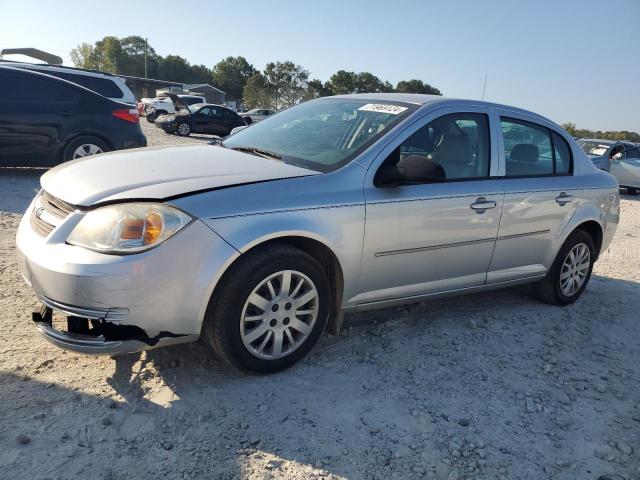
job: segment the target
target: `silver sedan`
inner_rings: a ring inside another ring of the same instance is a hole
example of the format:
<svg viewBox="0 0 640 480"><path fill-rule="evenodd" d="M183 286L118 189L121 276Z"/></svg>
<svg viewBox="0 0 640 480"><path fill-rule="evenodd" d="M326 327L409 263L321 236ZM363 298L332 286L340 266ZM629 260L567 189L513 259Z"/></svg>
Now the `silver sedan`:
<svg viewBox="0 0 640 480"><path fill-rule="evenodd" d="M360 94L312 100L272 116L216 145L155 148L110 153L62 164L42 176L41 189L24 216L16 236L22 272L44 307L33 314L35 325L48 340L61 347L85 353L124 353L195 340L203 334L221 358L242 370L271 373L290 366L307 354L324 331L339 332L344 313L416 302L438 296L474 292L532 282L542 300L559 306L575 302L586 288L595 261L611 242L619 217L618 183L612 175L596 169L576 142L556 124L536 114L509 106L424 95L396 94Z"/></svg>

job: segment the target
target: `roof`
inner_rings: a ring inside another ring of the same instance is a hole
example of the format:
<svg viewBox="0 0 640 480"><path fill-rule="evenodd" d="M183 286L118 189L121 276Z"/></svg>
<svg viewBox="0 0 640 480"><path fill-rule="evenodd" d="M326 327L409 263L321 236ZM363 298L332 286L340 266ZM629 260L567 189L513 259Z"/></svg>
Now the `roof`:
<svg viewBox="0 0 640 480"><path fill-rule="evenodd" d="M320 97L323 98L349 98L374 101L376 100L408 103L423 106L429 103L440 103L448 106L463 105L471 105L485 107L491 107L526 115L555 124L554 122L540 114L517 107L480 100L455 98L435 95L404 93L363 93L357 94L340 95L332 97Z"/></svg>
<svg viewBox="0 0 640 480"><path fill-rule="evenodd" d="M356 94L338 95L333 98L351 98L366 99L388 101L395 101L420 105L422 105L432 101L441 100L446 97L436 95L401 93L360 93Z"/></svg>
<svg viewBox="0 0 640 480"><path fill-rule="evenodd" d="M581 138L578 140L605 144L609 145L613 145L617 143L622 143L631 144L635 146L635 143L627 140L621 140L601 139L585 138Z"/></svg>
<svg viewBox="0 0 640 480"><path fill-rule="evenodd" d="M191 90L200 88L204 87L208 87L217 91L223 94L227 93L209 84L183 84L183 89L187 90Z"/></svg>

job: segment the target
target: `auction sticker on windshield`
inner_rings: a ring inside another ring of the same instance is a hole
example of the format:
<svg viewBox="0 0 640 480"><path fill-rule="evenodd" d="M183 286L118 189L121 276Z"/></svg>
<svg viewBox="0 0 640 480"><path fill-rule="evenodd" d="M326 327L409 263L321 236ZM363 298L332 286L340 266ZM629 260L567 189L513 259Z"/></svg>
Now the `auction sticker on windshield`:
<svg viewBox="0 0 640 480"><path fill-rule="evenodd" d="M403 107L395 105L379 104L367 104L357 109L363 111L367 111L379 113L386 113L390 114L397 115L407 110L407 107Z"/></svg>

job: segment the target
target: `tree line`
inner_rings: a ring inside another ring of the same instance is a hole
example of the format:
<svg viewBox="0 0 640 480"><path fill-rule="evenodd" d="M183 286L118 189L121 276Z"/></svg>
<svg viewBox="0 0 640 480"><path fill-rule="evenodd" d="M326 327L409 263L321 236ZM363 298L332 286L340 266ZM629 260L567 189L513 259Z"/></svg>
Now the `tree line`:
<svg viewBox="0 0 640 480"><path fill-rule="evenodd" d="M261 72L241 56L225 58L209 68L204 65L193 65L186 59L177 55L160 56L141 36L116 37L108 36L92 44L82 43L69 52L75 67L99 70L117 74L145 77L145 51L146 55L146 77L186 83L208 83L224 91L228 100L241 102L248 108L260 107L278 109L286 108L305 100L331 95L368 92L386 92L419 93L441 95L440 90L418 79L400 81L395 86L369 72L354 72L339 70L325 82L311 77L309 71L291 61L269 62Z"/></svg>
<svg viewBox="0 0 640 480"><path fill-rule="evenodd" d="M575 124L570 122L562 124L563 128L574 137L579 138L608 139L606 140L624 140L637 143L640 143L640 136L637 132L625 131L597 131L585 129L578 129Z"/></svg>

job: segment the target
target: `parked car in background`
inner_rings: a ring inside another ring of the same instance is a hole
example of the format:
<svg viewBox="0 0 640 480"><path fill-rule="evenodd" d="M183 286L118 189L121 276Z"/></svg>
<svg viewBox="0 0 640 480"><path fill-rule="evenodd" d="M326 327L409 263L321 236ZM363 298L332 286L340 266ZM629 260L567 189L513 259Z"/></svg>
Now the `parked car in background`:
<svg viewBox="0 0 640 480"><path fill-rule="evenodd" d="M343 313L417 302L435 296L468 293L532 282L542 300L561 307L577 300L587 287L595 260L611 243L619 218L619 193L617 179L595 167L565 130L538 114L508 106L427 95L399 94L359 94L316 99L297 105L211 145L173 147L105 155L56 167L41 178L42 189L23 216L17 235L18 263L44 307L32 316L44 338L61 347L86 353L123 353L196 340L202 333L222 359L243 370L265 373L281 370L304 358L327 327L339 332ZM519 130L519 142L502 149L504 133ZM71 321L54 323L52 310L64 312Z"/></svg>
<svg viewBox="0 0 640 480"><path fill-rule="evenodd" d="M236 127L246 125L245 121L236 113L230 109L223 106L211 104L199 104L188 107L184 104L177 113L163 115L156 118L155 125L168 133L174 133L181 136L188 136L193 133L213 134L223 137L229 135L232 130ZM178 99L176 102L178 107L182 99Z"/></svg>
<svg viewBox="0 0 640 480"><path fill-rule="evenodd" d="M136 100L134 95L126 84L124 78L114 75L108 73L62 66L58 65L38 64L23 63L19 62L0 61L0 66L5 66L30 70L42 73L64 79L82 86L112 100L135 105Z"/></svg>
<svg viewBox="0 0 640 480"><path fill-rule="evenodd" d="M153 123L158 116L170 113L176 113L179 109L206 103L206 98L201 96L185 95L179 95L167 92L161 96L156 98L144 98L140 101L144 104L144 111L147 121ZM179 106L176 105L176 99L180 99Z"/></svg>
<svg viewBox="0 0 640 480"><path fill-rule="evenodd" d="M640 189L640 150L639 145L631 142L596 139L579 139L578 143L589 157L596 167L608 172L617 178L621 187L625 188L631 194L636 195Z"/></svg>
<svg viewBox="0 0 640 480"><path fill-rule="evenodd" d="M140 129L138 112L134 105L115 101L74 83L30 69L0 66L0 166L22 167L27 166L50 166L69 160L108 151L147 146L146 138Z"/></svg>
<svg viewBox="0 0 640 480"><path fill-rule="evenodd" d="M268 109L256 108L250 110L246 112L238 112L246 121L247 117L251 119L251 122L246 123L253 123L258 122L274 114L275 111Z"/></svg>

